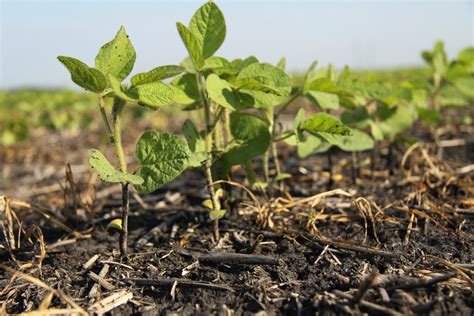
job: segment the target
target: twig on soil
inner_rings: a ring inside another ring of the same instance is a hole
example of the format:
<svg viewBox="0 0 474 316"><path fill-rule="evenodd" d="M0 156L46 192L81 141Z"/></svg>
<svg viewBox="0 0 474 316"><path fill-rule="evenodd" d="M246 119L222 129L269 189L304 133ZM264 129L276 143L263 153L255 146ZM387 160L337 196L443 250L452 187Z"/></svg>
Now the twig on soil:
<svg viewBox="0 0 474 316"><path fill-rule="evenodd" d="M395 257L400 255L394 252L384 251L376 248L356 245L349 243L345 241L338 241L316 236L311 236L307 234L303 234L299 233L300 236L304 238L308 241L315 242L319 244L328 245L342 249L357 252L364 253L372 255L377 255L389 257ZM298 232L290 231L298 235Z"/></svg>
<svg viewBox="0 0 474 316"><path fill-rule="evenodd" d="M394 310L374 303L363 300L360 300L358 304L376 313L382 313L388 315L397 316L401 316L404 315ZM339 297L346 299L352 302L354 301L354 297L351 295L338 290L334 290L333 293Z"/></svg>
<svg viewBox="0 0 474 316"><path fill-rule="evenodd" d="M359 287L357 292L354 295L353 299L354 299L353 303L359 303L362 299L366 292L367 292L374 282L378 274L377 271L374 270L364 278L361 283Z"/></svg>
<svg viewBox="0 0 474 316"><path fill-rule="evenodd" d="M267 265L274 265L278 264L278 259L271 257L259 255L249 254L236 253L214 252L209 252L209 253L199 256L198 259L200 262L209 263L215 263L238 264L244 264Z"/></svg>
<svg viewBox="0 0 474 316"><path fill-rule="evenodd" d="M388 291L393 291L397 289L406 290L410 290L418 288L425 288L430 287L440 282L446 281L455 276L457 274L453 272L449 272L449 273L434 277L426 280L422 279L417 279L411 282L406 283L392 286L387 288Z"/></svg>
<svg viewBox="0 0 474 316"><path fill-rule="evenodd" d="M91 271L89 273L89 277L95 281L107 290L111 291L115 289L115 286L109 282L107 281L102 277Z"/></svg>
<svg viewBox="0 0 474 316"><path fill-rule="evenodd" d="M206 289L215 290L234 291L232 288L224 285L220 285L204 282L194 281L185 279L173 278L167 279L163 278L155 279L126 278L122 280L139 286L155 286L168 287L172 287L175 282L177 282L177 287L181 287L202 288Z"/></svg>
<svg viewBox="0 0 474 316"><path fill-rule="evenodd" d="M87 261L87 262L83 264L83 269L86 271L90 269L99 258L99 255L97 254L93 256Z"/></svg>
<svg viewBox="0 0 474 316"><path fill-rule="evenodd" d="M99 285L96 283L94 283L88 295L89 298L94 298L96 295L99 288ZM104 278L108 272L109 268L109 265L105 263L98 275L100 278Z"/></svg>

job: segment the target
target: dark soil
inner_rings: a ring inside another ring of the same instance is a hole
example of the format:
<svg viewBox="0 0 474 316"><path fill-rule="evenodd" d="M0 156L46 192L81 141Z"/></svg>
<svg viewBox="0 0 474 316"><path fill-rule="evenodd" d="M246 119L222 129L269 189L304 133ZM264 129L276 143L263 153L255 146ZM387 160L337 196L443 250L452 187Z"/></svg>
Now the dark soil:
<svg viewBox="0 0 474 316"><path fill-rule="evenodd" d="M129 241L131 255L127 261L121 261L118 251L118 233L106 228L111 220L119 217L120 196L119 187L102 184L85 168L78 167L93 142L83 136L80 148L75 148L70 139L47 152L52 158L42 157L39 149L31 160L44 172L49 164L73 163L72 176L64 177L55 173L41 180L41 184L26 190L31 172L25 159L28 146L18 146L16 154L3 154L4 180L5 201L21 222L23 233L15 219L10 220L3 204L0 258L2 265L27 274L62 292L90 313L94 303L123 290L133 293L133 298L113 309L111 314L204 314L235 315L256 313L301 315L364 314L377 315L390 314L471 315L474 307L473 288L473 252L474 172L461 168L474 162L468 145L445 149L441 155L434 145L428 143L412 150L402 167L401 162L408 147L399 143L388 150L387 144L379 144L375 170L371 170L370 153L358 154L358 168L351 169L351 155L336 150L331 153L334 165L329 166L324 155L300 161L292 150L282 149L283 169L292 175L280 192L278 183L267 193L255 192L260 208L241 188L230 186L234 198L227 202L228 213L220 222L221 239L216 243L208 213L201 205L206 196L204 177L198 170L187 171L171 184L139 200L132 196ZM55 296L47 306L44 302L50 291L19 275L12 281L12 273L1 270L0 275L2 312L21 313L46 308L67 308L64 300ZM259 261L263 255L273 264L243 264L233 257L222 263L208 263L205 256L216 252L249 254ZM95 294L89 295L96 282L89 272L99 274L106 264L110 267L104 278L111 287L99 286ZM302 199L339 188L353 196L336 192L316 202ZM473 128L466 131L461 128L450 130L449 138L466 138ZM96 254L100 256L87 271L83 265ZM234 179L245 184L240 170L235 170ZM160 230L143 242L143 237L157 226ZM47 247L41 267L41 238ZM426 141L430 141L430 133L418 131ZM9 233L10 225L15 235L13 246ZM11 181L19 174L24 174L23 180ZM56 245L60 241L66 241L65 245Z"/></svg>

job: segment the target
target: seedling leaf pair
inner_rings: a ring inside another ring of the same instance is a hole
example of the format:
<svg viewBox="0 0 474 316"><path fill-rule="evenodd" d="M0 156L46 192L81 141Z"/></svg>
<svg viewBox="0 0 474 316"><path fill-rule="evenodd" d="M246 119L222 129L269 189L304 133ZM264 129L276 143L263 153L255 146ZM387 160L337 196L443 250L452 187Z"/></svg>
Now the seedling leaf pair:
<svg viewBox="0 0 474 316"><path fill-rule="evenodd" d="M199 8L190 21L189 28L183 24L178 22L177 27L178 31L193 62L195 67L199 70L204 64L205 59L209 58L217 51L224 41L226 33L226 27L224 18L222 13L215 3L211 2L208 2Z"/></svg>

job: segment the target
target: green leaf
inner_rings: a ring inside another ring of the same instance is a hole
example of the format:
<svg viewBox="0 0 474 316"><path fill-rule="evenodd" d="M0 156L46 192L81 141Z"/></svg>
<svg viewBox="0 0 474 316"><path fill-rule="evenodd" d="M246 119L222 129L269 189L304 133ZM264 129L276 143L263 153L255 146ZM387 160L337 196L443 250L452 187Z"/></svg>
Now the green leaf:
<svg viewBox="0 0 474 316"><path fill-rule="evenodd" d="M418 107L417 110L419 118L424 122L431 124L438 124L442 122L442 116L440 112L436 110L428 108L424 108Z"/></svg>
<svg viewBox="0 0 474 316"><path fill-rule="evenodd" d="M236 81L237 86L243 89L260 91L263 92L270 92L282 96L290 96L292 88L290 77L282 70L271 65L262 63L252 63L240 71Z"/></svg>
<svg viewBox="0 0 474 316"><path fill-rule="evenodd" d="M226 211L227 210L215 210L210 212L210 219L212 220L216 220L221 218L225 215Z"/></svg>
<svg viewBox="0 0 474 316"><path fill-rule="evenodd" d="M187 105L192 104L198 102L200 103L201 97L196 77L196 75L192 74L184 74L172 80L171 85L176 88L175 91L175 101L180 104L184 104Z"/></svg>
<svg viewBox="0 0 474 316"><path fill-rule="evenodd" d="M143 184L144 180L141 176L127 173L121 172L115 169L103 154L98 150L94 149L89 160L91 167L95 169L101 179L106 182L115 183L130 183L134 185L138 185Z"/></svg>
<svg viewBox="0 0 474 316"><path fill-rule="evenodd" d="M312 134L318 133L319 132L323 132L331 134L347 135L351 135L351 130L337 119L329 114L323 113L319 113L317 114L311 115L309 119L304 123L303 128L306 131Z"/></svg>
<svg viewBox="0 0 474 316"><path fill-rule="evenodd" d="M306 95L310 101L318 106L323 109L338 109L339 107L339 98L337 95L324 92L314 91L307 91Z"/></svg>
<svg viewBox="0 0 474 316"><path fill-rule="evenodd" d="M234 92L230 84L226 80L220 79L216 74L210 74L206 80L206 89L208 93L209 98L214 102L228 109L233 111L239 108L239 104L240 102L238 96Z"/></svg>
<svg viewBox="0 0 474 316"><path fill-rule="evenodd" d="M213 2L207 2L198 9L192 18L189 25L189 30L194 34L202 49L201 56L205 59L213 55L217 51L224 41L226 34L226 26L224 17L217 5Z"/></svg>
<svg viewBox="0 0 474 316"><path fill-rule="evenodd" d="M240 72L243 69L249 65L255 63L259 63L259 60L254 56L250 56L243 60L241 59L236 59L231 62L231 66L235 68L236 70Z"/></svg>
<svg viewBox="0 0 474 316"><path fill-rule="evenodd" d="M134 95L130 93L124 88L119 80L111 74L109 74L109 78L110 86L111 87L113 91L115 96L125 101L130 102L138 102L138 99Z"/></svg>
<svg viewBox="0 0 474 316"><path fill-rule="evenodd" d="M242 164L264 153L267 149L270 143L271 136L269 130L268 124L257 116L246 113L233 112L230 117L231 125L231 132L234 138L234 142L229 145L225 150L220 159L223 164L225 170L226 170L235 165Z"/></svg>
<svg viewBox="0 0 474 316"><path fill-rule="evenodd" d="M157 109L158 107L171 104L174 100L174 90L169 86L161 82L153 82L134 87L128 91L129 93L134 96L138 99L140 105L144 105L153 109Z"/></svg>
<svg viewBox="0 0 474 316"><path fill-rule="evenodd" d="M200 69L203 66L204 58L202 54L202 45L197 38L195 34L189 30L186 26L179 22L177 22L177 28L181 38L183 42L196 69Z"/></svg>
<svg viewBox="0 0 474 316"><path fill-rule="evenodd" d="M396 135L409 128L413 125L417 118L417 112L415 107L411 105L404 106L400 105L393 108L382 107L379 111L379 115L381 120L378 124L381 130L385 137L390 136Z"/></svg>
<svg viewBox="0 0 474 316"><path fill-rule="evenodd" d="M306 72L304 78L303 83L303 87L305 87L309 82L318 63L317 61L313 61L312 63Z"/></svg>
<svg viewBox="0 0 474 316"><path fill-rule="evenodd" d="M292 124L292 128L294 133L296 137L296 141L297 143L304 140L304 136L302 132L303 125L305 121L306 115L304 108L300 108Z"/></svg>
<svg viewBox="0 0 474 316"><path fill-rule="evenodd" d="M165 66L160 66L153 69L145 73L139 73L135 75L131 78L131 82L133 86L159 81L168 78L178 75L184 71L184 67L173 65L167 65Z"/></svg>
<svg viewBox="0 0 474 316"><path fill-rule="evenodd" d="M281 69L281 70L285 71L286 65L286 58L284 57L282 57L277 64L277 68Z"/></svg>
<svg viewBox="0 0 474 316"><path fill-rule="evenodd" d="M188 119L184 122L183 129L183 133L185 138L188 144L191 154L189 164L193 167L200 167L207 157L207 154L205 150L205 141L201 136L193 122Z"/></svg>
<svg viewBox="0 0 474 316"><path fill-rule="evenodd" d="M263 92L259 91L247 90L246 89L237 91L236 92L241 102L240 108L265 108L273 106L279 105L287 101L287 96L280 96L273 94Z"/></svg>
<svg viewBox="0 0 474 316"><path fill-rule="evenodd" d="M302 141L297 144L297 152L299 157L302 158L306 158L311 155L325 152L330 149L332 145L318 137L310 134Z"/></svg>
<svg viewBox="0 0 474 316"><path fill-rule="evenodd" d="M352 95L351 93L340 88L332 81L329 78L323 77L319 78L317 78L308 83L305 87L304 90L306 92L310 91L323 92L340 96L351 97Z"/></svg>
<svg viewBox="0 0 474 316"><path fill-rule="evenodd" d="M162 133L155 131L147 131L140 136L136 146L136 156L141 165L137 171L137 175L141 176L144 180L143 184L135 187L141 193L149 193L155 191L163 185L171 181L184 171L189 165L190 152L188 146L184 140L177 136L166 133Z"/></svg>
<svg viewBox="0 0 474 316"><path fill-rule="evenodd" d="M113 40L105 44L101 47L95 60L96 68L107 74L111 74L121 81L129 75L133 68L136 58L136 52L123 26L122 25Z"/></svg>
<svg viewBox="0 0 474 316"><path fill-rule="evenodd" d="M455 87L459 89L459 91L466 96L471 99L474 99L474 78L472 77L467 77L463 78L459 78L454 81L454 83Z"/></svg>
<svg viewBox="0 0 474 316"><path fill-rule="evenodd" d="M68 70L70 72L72 81L83 88L90 91L99 93L103 91L107 86L107 78L98 70L94 68L91 68L84 63L77 59L71 57L63 56L57 56L58 59Z"/></svg>
<svg viewBox="0 0 474 316"><path fill-rule="evenodd" d="M351 129L351 136L338 135L325 133L318 133L318 137L322 138L326 142L332 145L338 146L341 150L349 152L355 152L368 150L374 148L374 142L372 138L367 134L363 132L356 129Z"/></svg>

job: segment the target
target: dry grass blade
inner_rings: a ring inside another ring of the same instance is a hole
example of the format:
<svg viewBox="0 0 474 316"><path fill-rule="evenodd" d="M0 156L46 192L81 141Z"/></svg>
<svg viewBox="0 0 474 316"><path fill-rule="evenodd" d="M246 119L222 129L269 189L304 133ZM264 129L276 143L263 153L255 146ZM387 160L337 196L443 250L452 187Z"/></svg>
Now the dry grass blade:
<svg viewBox="0 0 474 316"><path fill-rule="evenodd" d="M40 287L44 288L52 292L60 299L65 303L68 304L76 310L78 310L79 314L84 315L88 315L88 313L83 309L68 296L58 289L54 289L42 281L34 277L6 266L7 265L0 264L0 269L4 270L10 273L15 277L16 276L21 278Z"/></svg>
<svg viewBox="0 0 474 316"><path fill-rule="evenodd" d="M218 180L220 181L215 181L213 184L225 183L242 189L248 194L255 204L255 205L259 210L261 207L261 205L259 201L253 193L247 188L243 185L237 182L226 180Z"/></svg>

